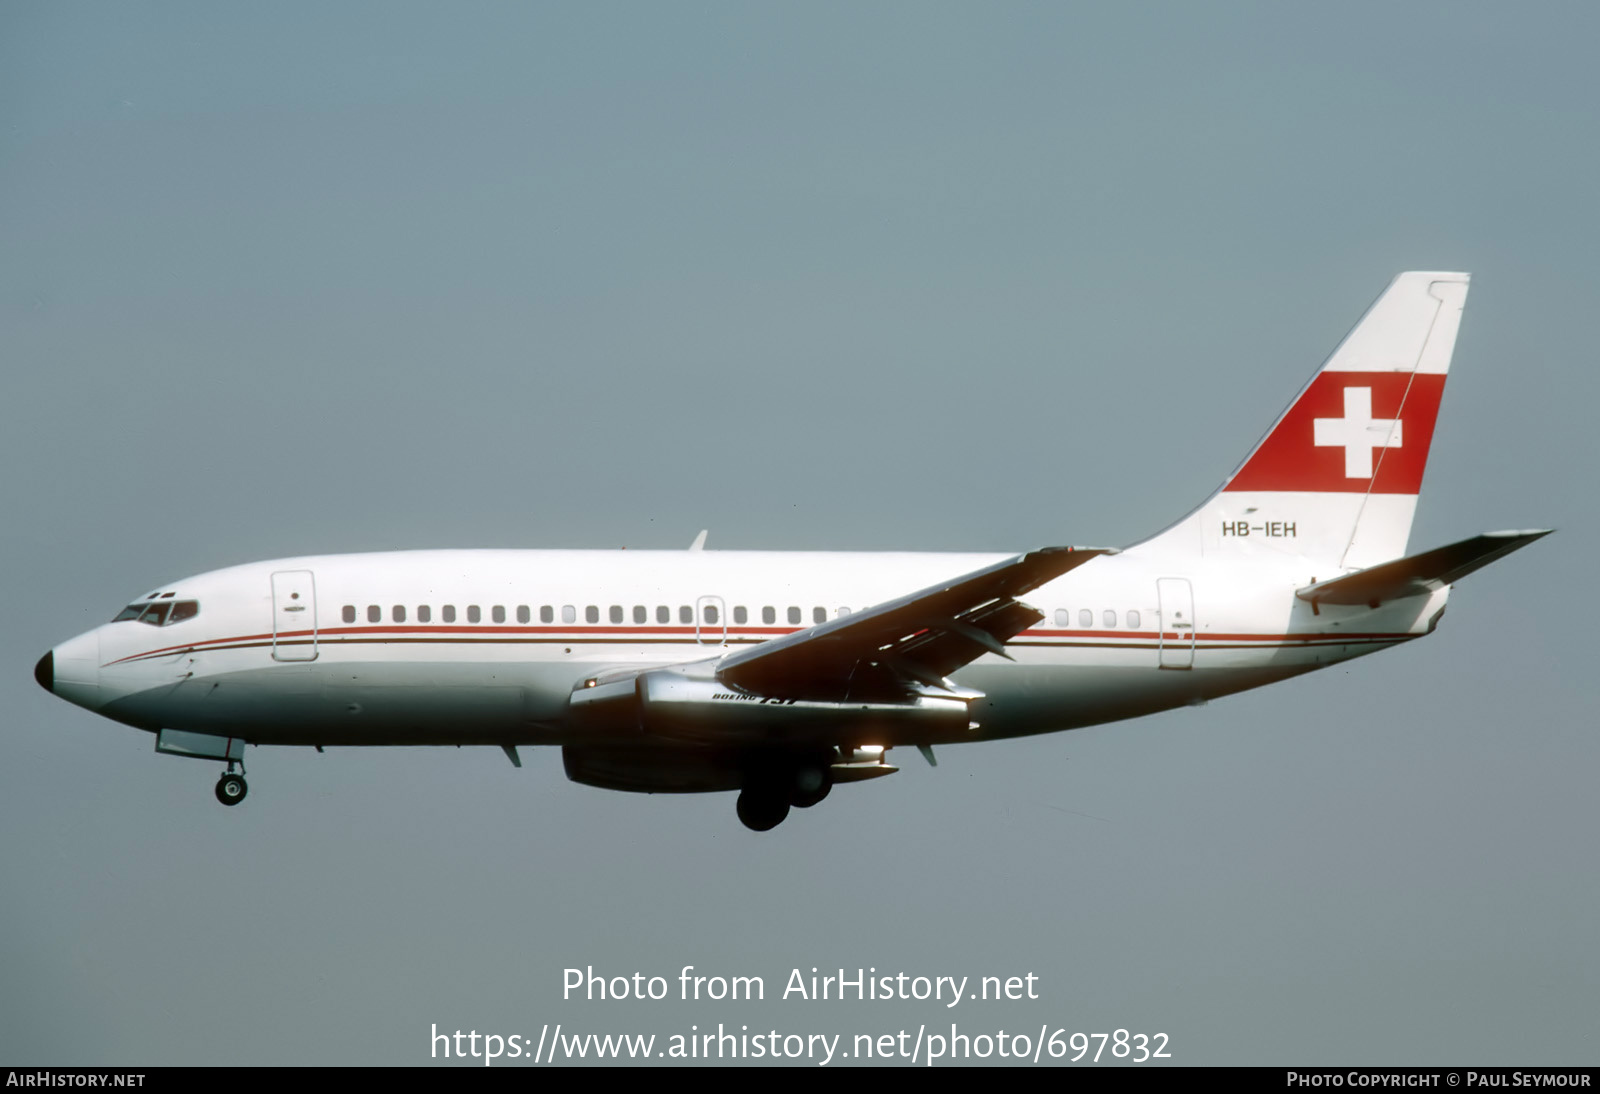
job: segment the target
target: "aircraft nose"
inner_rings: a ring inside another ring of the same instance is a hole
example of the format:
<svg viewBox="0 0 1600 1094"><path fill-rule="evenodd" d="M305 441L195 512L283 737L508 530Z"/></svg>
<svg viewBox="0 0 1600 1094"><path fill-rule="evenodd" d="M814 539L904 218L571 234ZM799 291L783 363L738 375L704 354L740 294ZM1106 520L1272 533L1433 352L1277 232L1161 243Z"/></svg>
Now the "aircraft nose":
<svg viewBox="0 0 1600 1094"><path fill-rule="evenodd" d="M91 631L54 646L35 666L35 677L42 686L64 700L92 710L101 708L104 701L100 680L99 631Z"/></svg>

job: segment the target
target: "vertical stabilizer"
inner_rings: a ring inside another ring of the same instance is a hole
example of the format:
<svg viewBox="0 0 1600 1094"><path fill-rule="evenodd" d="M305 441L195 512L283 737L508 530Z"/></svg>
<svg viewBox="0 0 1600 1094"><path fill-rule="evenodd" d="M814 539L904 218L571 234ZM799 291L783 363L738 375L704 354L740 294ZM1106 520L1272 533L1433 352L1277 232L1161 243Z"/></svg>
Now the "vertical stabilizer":
<svg viewBox="0 0 1600 1094"><path fill-rule="evenodd" d="M1301 557L1335 571L1363 568L1404 555L1468 286L1468 273L1408 272L1398 276L1219 491L1186 519L1133 549L1242 557Z"/></svg>

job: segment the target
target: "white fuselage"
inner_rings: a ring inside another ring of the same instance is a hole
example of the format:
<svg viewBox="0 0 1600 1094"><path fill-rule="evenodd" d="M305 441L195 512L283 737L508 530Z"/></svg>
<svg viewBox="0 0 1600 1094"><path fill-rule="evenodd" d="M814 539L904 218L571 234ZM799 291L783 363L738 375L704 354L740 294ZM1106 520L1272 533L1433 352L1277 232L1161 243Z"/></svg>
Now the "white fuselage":
<svg viewBox="0 0 1600 1094"><path fill-rule="evenodd" d="M1470 278L1462 272L1410 271L1398 275L1233 473L1189 515L1123 552L1060 545L1016 555L706 552L703 534L688 551L425 551L281 559L202 574L146 595L108 624L46 652L34 672L47 691L158 736L157 751L226 761L215 795L226 806L244 800L244 745L500 745L517 765L519 744L560 745L568 778L594 787L655 793L737 790L740 821L760 832L825 799L832 786L893 774L883 750L1061 731L1194 704L1374 652L1432 631L1456 580L1548 534L1546 530L1488 532L1408 556L1409 536Z"/></svg>
<svg viewBox="0 0 1600 1094"><path fill-rule="evenodd" d="M566 720L569 696L585 679L608 669L701 662L995 563L998 554L439 550L290 558L214 571L165 586L147 599L197 602L195 615L160 627L132 619L106 624L54 649L55 690L66 699L138 728L184 730L270 745L582 744L584 731ZM976 728L934 740L879 740L882 745L947 743L1064 730L1192 704L1360 656L1429 632L1445 604L1448 588L1376 608L1325 606L1317 612L1293 593L1318 575L1294 557L1207 558L1138 549L1093 560L1025 597L1046 618L1006 644L1011 660L988 653L958 672L954 681L985 693L972 707Z"/></svg>

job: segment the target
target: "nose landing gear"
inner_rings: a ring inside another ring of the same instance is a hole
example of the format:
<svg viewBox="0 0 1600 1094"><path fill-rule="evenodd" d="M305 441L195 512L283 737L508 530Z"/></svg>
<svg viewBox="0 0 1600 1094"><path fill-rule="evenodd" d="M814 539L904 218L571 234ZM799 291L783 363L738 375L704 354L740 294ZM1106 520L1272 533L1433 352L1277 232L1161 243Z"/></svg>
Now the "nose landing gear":
<svg viewBox="0 0 1600 1094"><path fill-rule="evenodd" d="M230 761L228 768L219 779L215 788L215 794L219 802L226 806L238 805L247 796L248 786L244 777L242 764ZM233 773L235 766L239 767L238 774Z"/></svg>

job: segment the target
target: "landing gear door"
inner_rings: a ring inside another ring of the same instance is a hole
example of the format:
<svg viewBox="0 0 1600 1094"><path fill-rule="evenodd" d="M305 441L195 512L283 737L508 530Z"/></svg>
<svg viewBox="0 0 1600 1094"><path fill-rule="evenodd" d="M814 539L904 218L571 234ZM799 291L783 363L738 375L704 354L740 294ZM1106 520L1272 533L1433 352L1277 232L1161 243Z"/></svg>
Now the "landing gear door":
<svg viewBox="0 0 1600 1094"><path fill-rule="evenodd" d="M1157 584L1160 613L1160 640L1159 667L1163 669L1189 670L1193 667L1195 635L1196 631L1192 587L1187 578L1159 578Z"/></svg>
<svg viewBox="0 0 1600 1094"><path fill-rule="evenodd" d="M292 663L317 659L317 618L313 573L309 571L278 571L271 575L273 598L273 659Z"/></svg>

